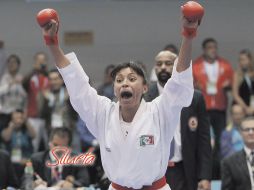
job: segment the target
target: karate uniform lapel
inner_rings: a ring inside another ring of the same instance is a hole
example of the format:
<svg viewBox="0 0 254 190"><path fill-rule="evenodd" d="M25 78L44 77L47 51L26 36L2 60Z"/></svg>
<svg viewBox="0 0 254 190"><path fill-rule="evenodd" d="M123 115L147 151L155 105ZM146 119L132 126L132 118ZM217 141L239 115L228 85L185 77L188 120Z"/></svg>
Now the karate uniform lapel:
<svg viewBox="0 0 254 190"><path fill-rule="evenodd" d="M116 131L116 134L118 134L118 139L121 143L119 159L119 165L122 167L119 167L117 173L118 171L120 175L124 169L124 171L128 171L128 165L126 165L131 159L131 155L134 147L135 150L136 143L138 139L137 138L137 134L142 126L138 125L137 124L141 115L142 115L146 104L144 100L142 100L138 109L134 117L132 123L131 121L132 126L130 126L130 129L127 137L124 140L124 137L120 127L120 118L119 116L120 112L118 103L118 110L117 109L114 111L118 111L118 118L119 123L118 128ZM135 129L132 128L136 127L135 128ZM128 153L130 154L125 154Z"/></svg>
<svg viewBox="0 0 254 190"><path fill-rule="evenodd" d="M135 139L132 139L136 137L137 133L139 133L140 129L140 128L144 127L138 123L142 120L139 119L141 118L143 113L145 110L146 106L146 102L142 99L139 107L131 123L131 125L128 132L128 135L125 140L124 137L124 136L120 128L121 135L123 138L123 139L127 144L127 145L132 143Z"/></svg>

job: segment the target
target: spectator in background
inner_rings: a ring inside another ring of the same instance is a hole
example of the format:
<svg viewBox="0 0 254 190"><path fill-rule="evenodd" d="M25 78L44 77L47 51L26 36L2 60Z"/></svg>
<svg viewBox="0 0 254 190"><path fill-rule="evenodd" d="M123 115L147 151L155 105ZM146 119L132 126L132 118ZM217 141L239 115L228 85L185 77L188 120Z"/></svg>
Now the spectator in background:
<svg viewBox="0 0 254 190"><path fill-rule="evenodd" d="M6 189L7 187L11 187L18 188L19 186L18 180L16 175L12 164L8 153L2 150L0 150L0 158L1 162L0 167L0 189Z"/></svg>
<svg viewBox="0 0 254 190"><path fill-rule="evenodd" d="M0 40L0 81L6 69L6 57L4 47L4 41L2 40Z"/></svg>
<svg viewBox="0 0 254 190"><path fill-rule="evenodd" d="M221 139L221 155L222 159L231 155L237 151L241 150L243 147L243 142L242 138L240 134L240 127L242 119L245 117L244 109L240 106L240 105L236 104L232 106L231 110L232 122L227 125L226 129L222 132Z"/></svg>
<svg viewBox="0 0 254 190"><path fill-rule="evenodd" d="M22 85L22 76L19 72L19 67L20 69L21 62L20 58L16 55L13 54L8 57L7 62L8 69L1 79L0 82L0 128L1 128L7 125L11 117L11 113L17 109L25 110L25 108L27 100L27 95Z"/></svg>
<svg viewBox="0 0 254 190"><path fill-rule="evenodd" d="M253 167L254 169L254 117L248 117L244 119L243 119L241 123L241 127L240 130L244 143L244 148L241 150L226 158L222 161L222 168L221 166L222 175L221 173L222 179L222 190L250 190L254 188L254 184L253 180L254 176Z"/></svg>
<svg viewBox="0 0 254 190"><path fill-rule="evenodd" d="M68 93L64 85L63 79L57 69L52 69L48 74L49 84L49 88L41 91L38 96L39 104L39 108L41 117L45 119L47 131L49 135L53 127L54 128L68 126L72 132L73 136L73 140L72 147L73 151L77 153L81 151L81 145L79 135L77 132L76 127L77 114L71 106Z"/></svg>
<svg viewBox="0 0 254 190"><path fill-rule="evenodd" d="M32 139L36 137L35 132L33 128L29 122L26 119L24 112L21 110L17 110L12 113L11 120L6 128L2 130L1 136L4 142L5 142L6 148L10 154L11 156L11 160L15 165L15 169L19 178L23 175L23 170L26 162L31 156L33 152Z"/></svg>
<svg viewBox="0 0 254 190"><path fill-rule="evenodd" d="M27 114L29 122L31 123L35 130L37 135L35 139L33 140L33 144L35 152L36 152L41 149L45 149L46 146L47 148L47 136L45 126L45 121L41 118L39 114L38 101L38 94L44 90L48 88L47 66L48 59L46 54L42 52L39 52L35 54L34 59L34 63L33 70L24 78L23 85L26 90L28 95L28 99ZM39 146L42 145L42 147Z"/></svg>
<svg viewBox="0 0 254 190"><path fill-rule="evenodd" d="M183 108L181 112L180 123L176 130L174 137L171 143L169 163L167 171L165 175L168 183L173 190L195 190L199 189L206 190L210 190L210 182L212 175L212 161L211 156L212 154L210 140L210 125L205 105L204 99L200 91L195 90L191 106ZM146 101L151 101L161 94L166 83L171 77L175 60L177 56L168 50L163 50L155 58L156 63L155 70L159 81L151 83L149 90L145 97Z"/></svg>
<svg viewBox="0 0 254 190"><path fill-rule="evenodd" d="M172 44L168 44L162 49L165 50L169 51L171 52L177 55L178 55L179 51L176 45ZM157 77L154 66L153 68L150 75L150 81L152 82L156 82L158 80Z"/></svg>
<svg viewBox="0 0 254 190"><path fill-rule="evenodd" d="M74 187L78 187L89 186L89 182L90 182L88 173L86 167L82 166L63 165L59 165L55 167L47 167L46 164L49 160L52 164L56 161L55 158L50 151L54 148L59 147L70 147L72 142L72 135L69 129L65 127L57 128L52 129L50 136L49 143L50 150L45 151L33 154L31 158L32 163L34 170L34 172L38 174L42 180L35 180L36 187L41 184L43 185L47 184L48 187L55 186L59 187L61 189L71 189ZM22 181L26 181L25 179Z"/></svg>
<svg viewBox="0 0 254 190"><path fill-rule="evenodd" d="M46 126L48 130L48 133L50 133L52 127L53 128L67 126L71 128L69 129L75 128L76 122L76 113L73 109L70 103L68 93L64 85L63 79L57 69L52 69L48 74L49 84L49 88L47 89L42 90L39 94L39 105L40 115L44 118L46 122Z"/></svg>
<svg viewBox="0 0 254 190"><path fill-rule="evenodd" d="M243 107L247 115L253 115L254 113L254 71L252 55L250 51L246 49L242 50L239 54L239 62L238 67L234 74L233 89L233 95L235 102L236 102Z"/></svg>
<svg viewBox="0 0 254 190"><path fill-rule="evenodd" d="M111 73L112 71L115 67L115 65L108 65L105 70L104 75L104 82L98 89L98 94L104 96L108 97L109 99L113 100L115 96L114 94L113 85L113 80L111 76Z"/></svg>
<svg viewBox="0 0 254 190"><path fill-rule="evenodd" d="M220 178L220 160L219 162L220 154L220 138L222 130L225 128L226 124L227 95L227 90L231 88L233 77L233 71L231 66L229 62L219 56L218 55L218 49L216 40L212 38L208 38L203 41L202 45L203 51L203 55L196 60L193 65L193 75L194 79L195 87L201 90L203 95L204 96L209 117L214 132L215 138L214 159L213 174L213 178L216 179Z"/></svg>

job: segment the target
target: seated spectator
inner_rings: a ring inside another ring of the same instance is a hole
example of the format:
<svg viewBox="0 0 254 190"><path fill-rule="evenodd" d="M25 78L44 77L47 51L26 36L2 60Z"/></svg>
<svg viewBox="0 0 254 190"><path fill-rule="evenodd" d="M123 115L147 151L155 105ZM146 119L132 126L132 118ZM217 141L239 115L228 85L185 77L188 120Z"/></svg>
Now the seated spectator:
<svg viewBox="0 0 254 190"><path fill-rule="evenodd" d="M35 132L33 128L26 119L25 116L24 112L21 110L17 110L12 113L11 120L6 128L4 129L3 130L1 134L2 138L6 144L7 150L10 152L11 156L13 162L22 162L23 159L25 161L30 158L31 154L33 153L33 149L31 141L35 136Z"/></svg>
<svg viewBox="0 0 254 190"><path fill-rule="evenodd" d="M239 57L239 61L238 68L235 72L234 74L233 89L233 95L235 102L236 102L243 107L247 115L253 115L254 113L254 71L252 55L250 51L245 49L240 52Z"/></svg>
<svg viewBox="0 0 254 190"><path fill-rule="evenodd" d="M109 99L113 100L115 96L114 94L113 87L113 80L111 76L111 74L112 70L116 67L113 65L108 65L105 70L104 75L104 82L98 89L98 94L104 96L108 97Z"/></svg>
<svg viewBox="0 0 254 190"><path fill-rule="evenodd" d="M27 99L27 95L22 85L22 76L19 72L19 70L21 63L20 58L16 55L10 55L7 60L7 70L4 74L0 81L0 128L6 126L8 123L10 119L11 113L17 109L25 110L26 103Z"/></svg>
<svg viewBox="0 0 254 190"><path fill-rule="evenodd" d="M23 170L25 166L26 161L30 158L33 152L32 140L35 136L35 132L33 128L26 119L24 112L21 110L17 110L12 113L11 119L7 127L2 131L1 136L5 144L6 148L9 152L11 156L11 160L14 164L15 169L17 173L17 176L20 177L23 175Z"/></svg>
<svg viewBox="0 0 254 190"><path fill-rule="evenodd" d="M18 188L19 186L18 180L16 175L12 164L8 153L2 150L0 150L0 158L1 162L0 167L0 189L6 189L8 187L13 187Z"/></svg>
<svg viewBox="0 0 254 190"><path fill-rule="evenodd" d="M221 173L222 179L222 190L249 190L253 189L253 179L254 175L253 171L254 165L254 117L248 117L244 119L243 119L241 123L240 133L241 133L244 143L244 148L241 150L226 158L222 161Z"/></svg>
<svg viewBox="0 0 254 190"><path fill-rule="evenodd" d="M236 104L232 106L231 111L232 121L226 128L222 133L221 138L221 157L223 158L227 157L233 153L242 149L244 144L242 138L240 134L240 126L241 122L245 115L244 112L243 108L240 105Z"/></svg>
<svg viewBox="0 0 254 190"><path fill-rule="evenodd" d="M53 128L67 126L71 129L75 127L76 121L76 113L73 109L71 105L69 100L69 96L63 82L63 80L60 74L57 69L54 69L49 72L48 76L49 82L49 89L42 90L40 94L39 92L39 108L41 117L45 119L47 128L49 133L50 133L51 128Z"/></svg>
<svg viewBox="0 0 254 190"><path fill-rule="evenodd" d="M33 154L31 158L33 167L35 174L36 172L41 179L35 179L35 186L42 185L40 184L46 185L46 183L48 187L56 186L61 189L70 188L76 187L89 186L89 176L87 170L85 166L72 166L72 165L52 167L47 167L46 164L49 160L51 163L55 162L55 159L51 152L52 149L60 146L63 147L70 147L72 140L72 135L70 130L65 127L60 128L54 128L50 135L49 144L50 150ZM56 178L56 172L58 175ZM67 180L71 178L71 181Z"/></svg>

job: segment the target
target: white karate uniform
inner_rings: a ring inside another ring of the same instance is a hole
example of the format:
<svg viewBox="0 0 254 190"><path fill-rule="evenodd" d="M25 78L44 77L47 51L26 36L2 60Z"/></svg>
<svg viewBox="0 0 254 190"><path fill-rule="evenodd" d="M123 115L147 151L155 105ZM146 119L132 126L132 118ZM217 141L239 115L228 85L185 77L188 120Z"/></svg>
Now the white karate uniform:
<svg viewBox="0 0 254 190"><path fill-rule="evenodd" d="M151 185L154 181L158 180L164 176L167 168L170 149L170 143L173 137L176 127L179 123L180 118L180 114L182 107L189 106L192 100L194 91L193 87L192 66L179 74L174 66L172 77L165 86L162 94L151 102L147 103L143 99L133 120L127 137L122 133L119 114L119 102L115 103L105 97L97 95L96 90L89 85L89 79L79 62L74 53L66 55L71 64L59 70L63 78L70 96L70 100L73 107L79 114L82 119L86 122L88 128L91 132L98 140L100 144L101 158L104 170L109 180L122 186L130 187L135 189L139 189L145 185ZM170 189L168 185L161 189ZM113 189L110 185L109 189Z"/></svg>

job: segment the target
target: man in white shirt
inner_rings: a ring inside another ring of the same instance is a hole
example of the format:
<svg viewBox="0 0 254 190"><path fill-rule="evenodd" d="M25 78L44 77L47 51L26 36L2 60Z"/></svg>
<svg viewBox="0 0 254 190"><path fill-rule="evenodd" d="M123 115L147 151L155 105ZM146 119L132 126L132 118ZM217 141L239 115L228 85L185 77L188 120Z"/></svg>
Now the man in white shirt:
<svg viewBox="0 0 254 190"><path fill-rule="evenodd" d="M61 165L60 162L61 155L57 155L60 153L63 154L63 151L55 152L53 154L53 150L60 147L69 148L71 147L72 139L72 134L70 130L64 126L60 128L56 128L52 129L49 139L49 145L50 149L46 151L34 153L31 157L31 159L34 171L37 174L35 182L35 186L43 185L47 187L58 187L61 189L71 189L75 187L79 187L88 186L90 181L88 171L86 167L81 165L77 166L69 164L70 165ZM60 163L56 166L48 166L47 163ZM72 153L70 153L70 156L76 156ZM24 177L24 182L26 181Z"/></svg>
<svg viewBox="0 0 254 190"><path fill-rule="evenodd" d="M248 117L244 119L243 119L241 123L241 126L240 130L244 143L244 148L241 150L228 157L222 161L221 173L222 179L222 190L254 190L254 117Z"/></svg>
<svg viewBox="0 0 254 190"><path fill-rule="evenodd" d="M196 190L197 186L201 190L210 190L211 168L212 164L211 159L210 131L210 126L205 106L204 99L200 91L195 90L191 105L182 109L181 113L180 124L175 127L177 127L174 135L174 139L171 143L171 153L166 174L167 181L173 190ZM167 81L171 78L174 62L177 56L169 51L162 51L155 57L156 64L155 69L158 81L150 84L149 90L145 97L146 101L151 101L163 93L163 89Z"/></svg>
<svg viewBox="0 0 254 190"><path fill-rule="evenodd" d="M202 44L203 54L194 61L193 68L194 86L201 91L205 99L206 107L211 125L213 130L215 139L215 143L213 151L213 164L212 179L220 179L220 140L221 134L226 125L226 115L228 100L227 92L231 89L231 85L233 80L233 70L230 63L225 59L221 57L218 53L218 44L216 40L212 38L206 38Z"/></svg>

